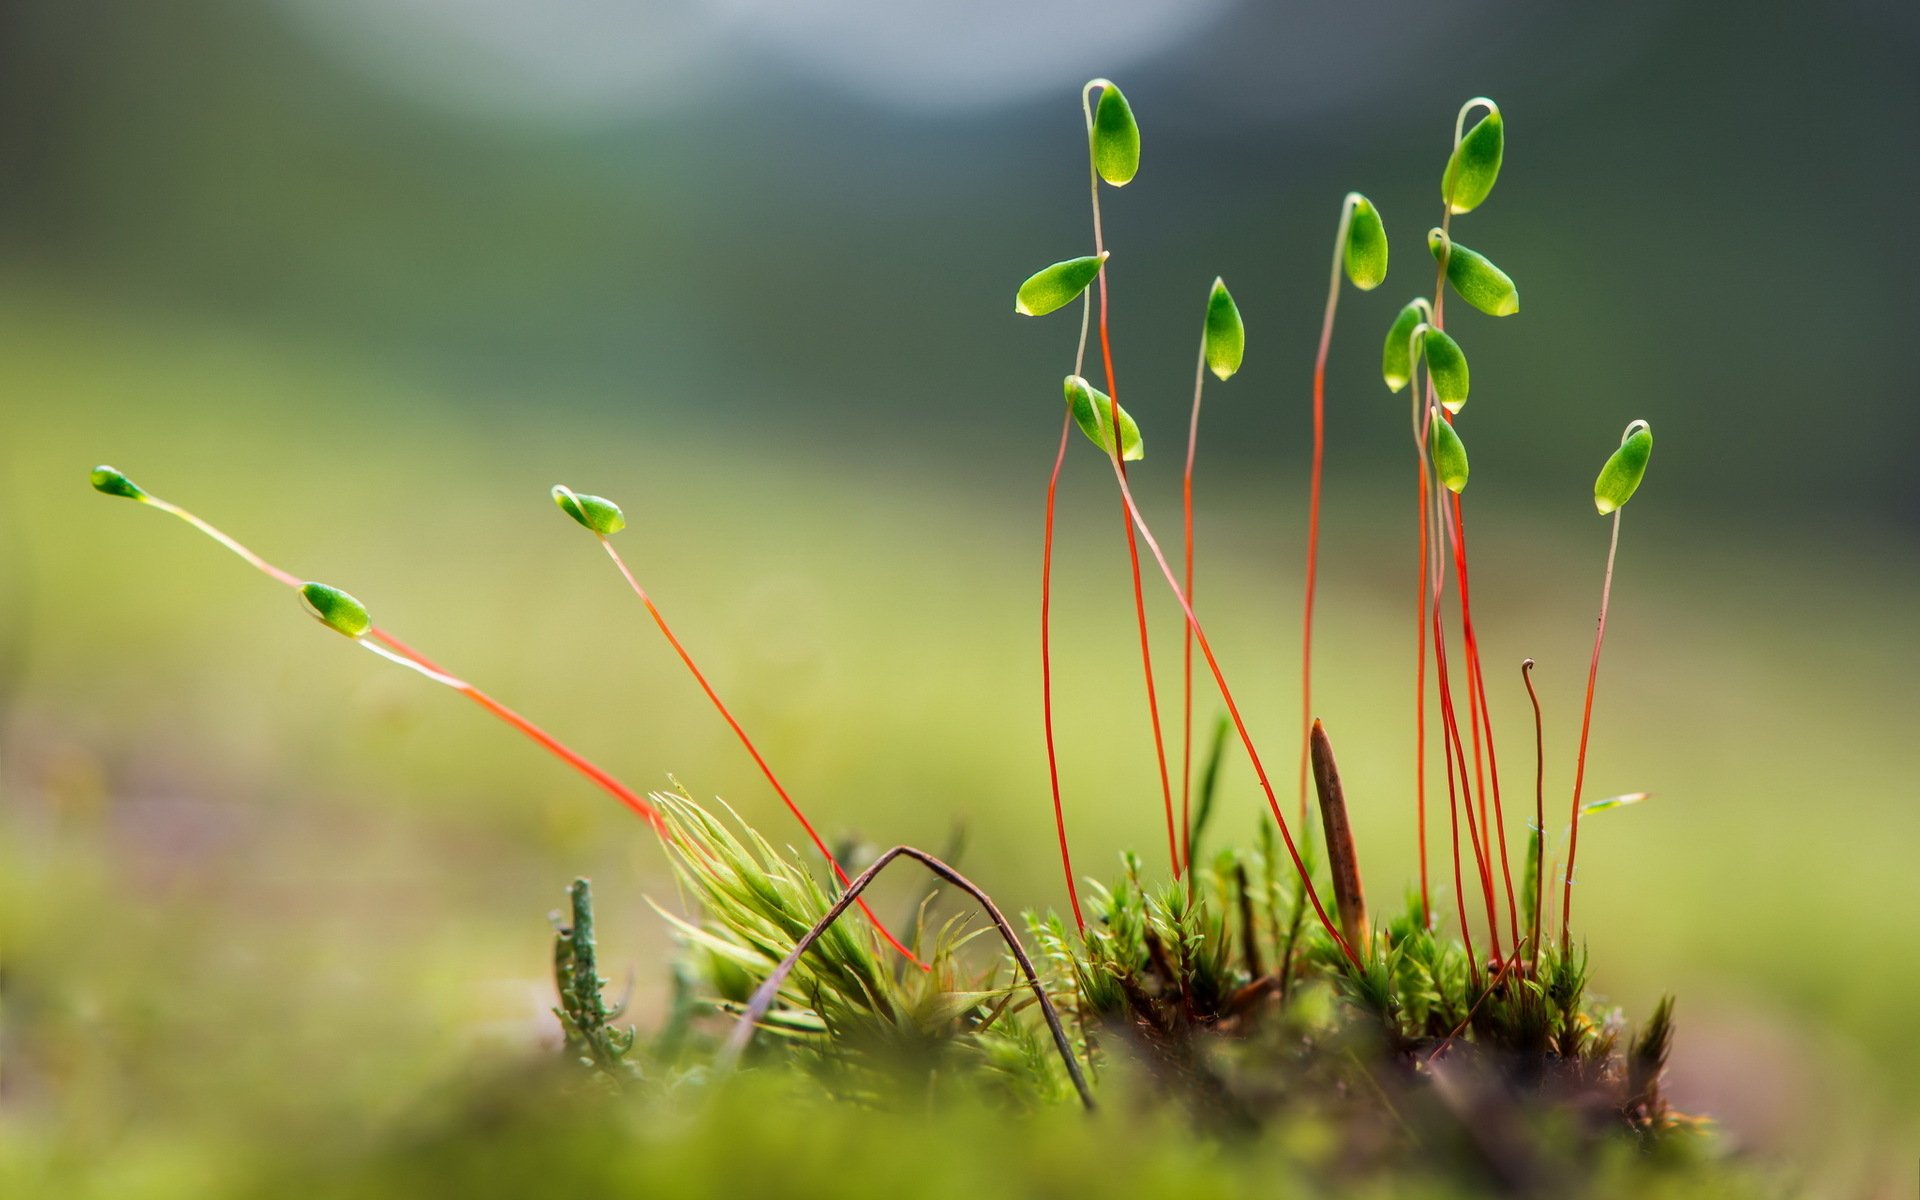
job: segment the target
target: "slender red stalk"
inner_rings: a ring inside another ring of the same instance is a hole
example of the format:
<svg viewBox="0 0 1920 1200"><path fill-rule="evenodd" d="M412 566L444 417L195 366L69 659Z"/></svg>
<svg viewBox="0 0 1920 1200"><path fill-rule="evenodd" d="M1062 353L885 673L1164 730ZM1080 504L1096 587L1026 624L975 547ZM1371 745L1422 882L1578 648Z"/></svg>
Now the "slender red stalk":
<svg viewBox="0 0 1920 1200"><path fill-rule="evenodd" d="M1052 803L1067 893L1078 933L1084 934L1086 925L1078 898L1074 871L1072 866L1060 787L1054 731L1050 650L1051 567L1057 490L1071 430L1072 418L1070 410L1064 415L1059 446L1047 489L1041 600L1041 646L1043 718Z"/></svg>
<svg viewBox="0 0 1920 1200"><path fill-rule="evenodd" d="M1184 594L1190 606L1194 593L1194 569L1193 480L1198 428L1206 367L1206 336L1203 331L1197 363L1186 460L1183 476L1184 560ZM1192 773L1192 659L1193 641L1191 631L1183 621L1183 702L1181 779L1181 857L1191 870L1191 821L1190 808Z"/></svg>
<svg viewBox="0 0 1920 1200"><path fill-rule="evenodd" d="M1571 809L1571 819L1564 889L1562 929L1563 953L1570 952L1570 915L1574 881L1581 798L1594 694L1604 635L1620 526L1620 509L1616 508L1613 515L1612 529L1602 596L1584 701L1582 723Z"/></svg>
<svg viewBox="0 0 1920 1200"><path fill-rule="evenodd" d="M1120 469L1117 457L1110 456L1124 505L1132 522L1146 543L1168 586L1176 598L1205 659L1279 828L1285 845L1307 896L1322 926L1355 969L1362 969L1361 960L1328 916L1300 856L1271 782L1201 624L1182 592L1180 584L1134 500L1124 471Z"/></svg>
<svg viewBox="0 0 1920 1200"><path fill-rule="evenodd" d="M1325 377L1340 290L1342 258L1351 220L1352 196L1343 202L1335 239L1329 285L1313 375L1313 446L1311 468L1309 517L1303 605L1301 671L1302 712L1298 786L1298 813L1303 825L1307 819L1307 790L1310 764L1311 726L1315 715L1311 701L1313 624L1316 583L1324 451L1324 407Z"/></svg>
<svg viewBox="0 0 1920 1200"><path fill-rule="evenodd" d="M1174 806L1159 713L1137 546L1133 526L1123 509L1123 525L1127 541L1132 589L1153 742L1162 792L1171 869L1176 881L1182 877L1181 847L1175 828ZM1099 338L1110 405L1110 427L1113 432L1113 463L1124 484L1125 472L1117 391L1110 339L1107 270L1103 267L1097 278L1099 297ZM1095 255L1105 255L1105 251L1098 199L1099 176L1092 172Z"/></svg>
<svg viewBox="0 0 1920 1200"><path fill-rule="evenodd" d="M1448 743L1450 781L1454 764L1458 765L1461 806L1465 811L1469 834L1486 909L1490 947L1497 958L1501 952L1491 872L1475 817L1473 796L1467 774L1467 757L1459 733L1457 714L1452 697L1448 664L1439 600L1436 595L1433 614L1435 658L1444 737Z"/></svg>
<svg viewBox="0 0 1920 1200"><path fill-rule="evenodd" d="M1533 884L1533 901L1529 940L1532 951L1532 962L1537 972L1540 944L1541 911L1543 902L1543 882L1545 871L1544 782L1544 748L1543 723L1540 706L1531 676L1535 661L1527 657L1522 664L1523 680L1533 709L1536 737L1536 796L1534 834L1540 844L1535 856L1535 868Z"/></svg>
<svg viewBox="0 0 1920 1200"><path fill-rule="evenodd" d="M1512 943L1518 945L1520 938L1517 905L1510 867L1501 800L1497 757L1477 639L1472 614L1462 498L1456 493L1452 502L1455 548L1455 563L1460 594L1460 607L1469 689L1469 720L1479 722L1474 731L1476 779L1481 790L1482 828L1487 826L1487 784L1479 775L1479 743L1482 729L1485 735L1487 763L1492 782L1493 827L1497 832L1500 863L1508 908Z"/></svg>
<svg viewBox="0 0 1920 1200"><path fill-rule="evenodd" d="M1422 926L1430 929L1432 924L1428 868L1425 769L1425 693L1426 668L1427 584L1429 549L1427 533L1430 484L1427 471L1422 465L1419 469L1419 502L1420 524L1419 551L1419 577L1417 581L1417 621L1416 720L1416 805Z"/></svg>
<svg viewBox="0 0 1920 1200"><path fill-rule="evenodd" d="M658 608L606 536L596 534L603 547L667 641L785 805L844 886L850 882L850 878L807 817L778 779L755 745L710 684L669 626ZM932 969L898 941L861 899L860 907L882 937L901 955L926 970Z"/></svg>

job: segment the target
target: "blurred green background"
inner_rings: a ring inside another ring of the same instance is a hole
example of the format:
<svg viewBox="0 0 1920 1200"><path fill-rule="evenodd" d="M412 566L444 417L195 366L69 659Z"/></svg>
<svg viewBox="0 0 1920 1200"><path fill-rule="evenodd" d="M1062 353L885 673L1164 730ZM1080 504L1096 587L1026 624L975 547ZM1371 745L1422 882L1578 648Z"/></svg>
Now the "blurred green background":
<svg viewBox="0 0 1920 1200"><path fill-rule="evenodd" d="M1411 879L1411 523L1403 405L1377 383L1378 338L1400 303L1432 282L1423 240L1458 103L1485 92L1506 110L1508 163L1493 199L1454 230L1517 277L1525 307L1510 321L1455 314L1477 383L1468 414L1476 593L1511 799L1530 793L1521 657L1534 656L1547 713L1549 804L1563 805L1606 534L1586 489L1625 420L1650 419L1660 452L1626 523L1589 773L1589 796L1646 788L1656 799L1588 826L1577 903L1601 988L1639 1014L1665 989L1681 995L1677 1094L1762 1149L1914 1146L1916 892L1920 411L1903 357L1915 319L1918 19L1910 5L1464 5L660 3L482 0L72 1L0 7L0 1140L10 1164L89 1163L99 1190L217 1178L225 1146L397 1122L428 1088L548 1037L545 915L575 873L596 877L605 950L646 1016L662 991L664 859L630 815L453 696L357 653L301 617L288 596L174 522L86 491L84 470L105 460L295 570L354 590L385 624L640 787L675 777L783 839L798 834L596 550L544 498L556 480L621 501L633 565L808 810L835 834L939 846L964 822L965 867L1008 907L1062 905L1040 733L1036 620L1041 507L1075 321L1013 317L1012 287L1039 264L1090 250L1077 87L1101 73L1125 85L1145 132L1143 173L1106 202L1121 392L1148 435L1138 492L1171 548L1195 334L1211 278L1224 274L1249 323L1247 369L1210 391L1202 429L1199 609L1279 776L1291 779L1311 359L1340 196L1363 189L1385 214L1396 266L1380 292L1344 297L1331 377L1318 705L1342 755L1371 887L1390 898ZM1078 864L1091 875L1162 837L1110 474L1080 443L1063 484L1056 671L1064 780ZM1263 804L1235 761L1219 830L1250 833ZM1154 591L1163 696L1177 695L1178 613Z"/></svg>

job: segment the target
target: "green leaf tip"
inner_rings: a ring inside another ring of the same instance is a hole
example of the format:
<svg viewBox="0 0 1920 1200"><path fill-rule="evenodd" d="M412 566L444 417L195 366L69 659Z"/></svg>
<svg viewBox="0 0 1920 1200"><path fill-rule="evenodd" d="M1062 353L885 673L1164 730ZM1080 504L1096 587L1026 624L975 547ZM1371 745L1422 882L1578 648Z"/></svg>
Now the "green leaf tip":
<svg viewBox="0 0 1920 1200"><path fill-rule="evenodd" d="M550 492L557 506L584 527L602 537L610 536L624 528L626 523L621 509L611 501L599 496L576 493L562 485L555 485Z"/></svg>
<svg viewBox="0 0 1920 1200"><path fill-rule="evenodd" d="M328 627L345 636L357 640L364 636L373 625L367 610L360 601L345 591L317 582L306 582L300 588L301 602L306 611Z"/></svg>
<svg viewBox="0 0 1920 1200"><path fill-rule="evenodd" d="M1356 192L1348 195L1345 203L1351 208L1343 250L1343 263L1347 277L1354 286L1363 291L1371 290L1383 282L1387 275L1389 251L1386 233L1378 210L1366 197Z"/></svg>
<svg viewBox="0 0 1920 1200"><path fill-rule="evenodd" d="M1650 457L1653 441L1649 423L1643 420L1635 420L1626 427L1619 446L1608 459L1597 477L1594 488L1595 507L1600 515L1607 515L1623 507L1634 494L1644 478Z"/></svg>
<svg viewBox="0 0 1920 1200"><path fill-rule="evenodd" d="M1139 167L1140 139L1138 127L1127 99L1117 86L1106 80L1098 80L1088 86L1100 86L1101 94L1094 111L1091 135L1091 152L1095 171L1103 181L1114 187L1124 186L1133 179Z"/></svg>
<svg viewBox="0 0 1920 1200"><path fill-rule="evenodd" d="M1411 377L1413 364L1412 359L1411 340L1416 327L1431 320L1431 305L1425 298L1415 298L1402 308L1387 333L1382 352L1382 377L1391 392L1396 393L1407 385Z"/></svg>
<svg viewBox="0 0 1920 1200"><path fill-rule="evenodd" d="M1429 453L1441 483L1456 494L1463 491L1468 482L1469 466L1466 449L1453 425L1436 410L1429 409Z"/></svg>
<svg viewBox="0 0 1920 1200"><path fill-rule="evenodd" d="M1442 181L1442 197L1452 214L1464 214L1478 207L1489 195L1497 179L1503 159L1504 133L1500 110L1494 102L1482 96L1468 102L1461 115L1475 107L1485 107L1488 112L1459 139L1447 162Z"/></svg>
<svg viewBox="0 0 1920 1200"><path fill-rule="evenodd" d="M1442 330L1428 326L1421 339L1435 395L1448 412L1457 414L1467 402L1469 387L1469 369L1467 360L1458 342Z"/></svg>
<svg viewBox="0 0 1920 1200"><path fill-rule="evenodd" d="M1081 376L1071 375L1065 378L1064 389L1066 402L1075 421L1085 436L1110 457L1113 453L1112 418L1113 403L1110 396L1094 387ZM1124 461L1137 461L1144 457L1143 443L1137 423L1122 407L1119 412L1123 456Z"/></svg>
<svg viewBox="0 0 1920 1200"><path fill-rule="evenodd" d="M1015 313L1026 316L1040 316L1056 311L1080 296L1098 275L1110 252L1103 252L1096 256L1085 256L1056 262L1031 275L1020 286L1016 296Z"/></svg>
<svg viewBox="0 0 1920 1200"><path fill-rule="evenodd" d="M1452 241L1437 227L1430 231L1428 238L1430 250L1436 261L1445 260L1447 278L1457 294L1481 311L1493 316L1508 316L1518 312L1520 305L1516 286L1511 278L1485 256L1456 241Z"/></svg>
<svg viewBox="0 0 1920 1200"><path fill-rule="evenodd" d="M147 493L116 468L105 464L94 467L90 473L90 485L103 494L143 501L147 499Z"/></svg>
<svg viewBox="0 0 1920 1200"><path fill-rule="evenodd" d="M1239 370L1244 356L1245 331L1241 315L1222 279L1217 277L1210 290L1205 323L1205 356L1208 367L1218 379L1225 381Z"/></svg>

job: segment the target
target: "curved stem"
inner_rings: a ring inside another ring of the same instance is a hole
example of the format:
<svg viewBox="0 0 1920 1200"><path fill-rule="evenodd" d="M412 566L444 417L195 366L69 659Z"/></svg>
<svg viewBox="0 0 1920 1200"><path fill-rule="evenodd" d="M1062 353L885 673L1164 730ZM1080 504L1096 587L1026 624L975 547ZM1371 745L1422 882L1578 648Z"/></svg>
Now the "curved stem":
<svg viewBox="0 0 1920 1200"><path fill-rule="evenodd" d="M718 695L669 626L660 611L606 536L596 533L597 538L657 627L774 790L844 886L850 882L848 875L809 820L781 783L745 731ZM861 910L893 949L923 970L930 969L897 939L861 900Z"/></svg>
<svg viewBox="0 0 1920 1200"><path fill-rule="evenodd" d="M1575 872L1581 796L1593 704L1619 536L1621 509L1616 508L1613 514L1612 528L1601 601L1585 696L1571 810L1571 818L1563 900L1562 933L1563 953L1570 952L1570 916Z"/></svg>
<svg viewBox="0 0 1920 1200"><path fill-rule="evenodd" d="M920 862L941 879L969 894L984 910L1004 940L1035 997L1054 1043L1085 1108L1090 1112L1097 1106L1052 1002L1038 978L1036 970L1005 916L983 890L940 859L916 848L900 845L886 851L858 877L850 882L831 908L808 930L762 984L756 989L719 1055L718 1064L723 1070L736 1063L797 963L888 864L903 856Z"/></svg>

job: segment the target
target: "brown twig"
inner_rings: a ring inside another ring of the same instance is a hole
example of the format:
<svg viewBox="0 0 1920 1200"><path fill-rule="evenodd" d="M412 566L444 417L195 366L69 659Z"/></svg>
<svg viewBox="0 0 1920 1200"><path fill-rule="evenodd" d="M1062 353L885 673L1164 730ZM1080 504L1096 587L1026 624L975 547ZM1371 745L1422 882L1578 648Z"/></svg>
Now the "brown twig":
<svg viewBox="0 0 1920 1200"><path fill-rule="evenodd" d="M1001 935L1034 994L1053 1039L1085 1108L1090 1111L1097 1107L1052 1002L1047 995L1028 956L1004 915L983 890L937 857L912 847L901 845L885 851L867 869L851 881L830 909L807 931L752 996L718 1058L718 1067L728 1069L740 1059L758 1026L771 1007L781 987L801 959L885 867L902 856L916 860L941 879L969 894L982 908Z"/></svg>

